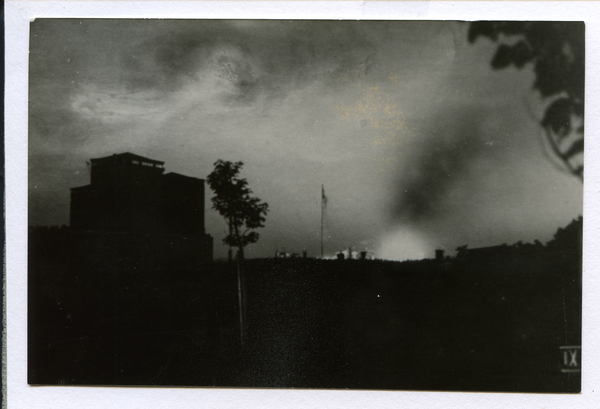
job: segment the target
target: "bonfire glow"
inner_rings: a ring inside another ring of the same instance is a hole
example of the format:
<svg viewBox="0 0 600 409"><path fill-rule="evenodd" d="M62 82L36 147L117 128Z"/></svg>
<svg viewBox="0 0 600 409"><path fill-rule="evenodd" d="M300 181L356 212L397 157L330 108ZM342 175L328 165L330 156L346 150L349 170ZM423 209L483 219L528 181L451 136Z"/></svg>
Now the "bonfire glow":
<svg viewBox="0 0 600 409"><path fill-rule="evenodd" d="M406 226L401 226L382 238L380 246L375 252L375 257L380 259L395 260L399 261L411 259L415 259L432 258L434 250L433 244L429 243L423 235Z"/></svg>

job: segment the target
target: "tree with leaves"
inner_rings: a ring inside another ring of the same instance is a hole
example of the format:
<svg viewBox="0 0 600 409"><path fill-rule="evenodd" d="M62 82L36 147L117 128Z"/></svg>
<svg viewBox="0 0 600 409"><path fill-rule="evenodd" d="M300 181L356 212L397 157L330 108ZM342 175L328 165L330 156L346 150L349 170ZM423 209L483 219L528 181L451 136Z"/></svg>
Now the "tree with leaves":
<svg viewBox="0 0 600 409"><path fill-rule="evenodd" d="M219 160L214 163L215 169L207 178L207 182L215 196L211 199L213 204L212 208L217 211L227 222L229 233L223 240L224 244L238 248L238 256L239 260L244 260L244 247L259 240L259 233L254 230L264 226L265 218L268 212L268 204L255 197L251 197L252 191L248 186L247 180L239 178L239 174L244 162L233 162Z"/></svg>
<svg viewBox="0 0 600 409"><path fill-rule="evenodd" d="M501 69L513 65L519 69L531 63L536 77L533 87L547 103L544 115L540 122L551 150L569 172L583 180L584 111L585 27L583 22L497 22L484 21L471 23L468 36L471 43L482 37L486 37L500 44L491 62L493 69Z"/></svg>
<svg viewBox="0 0 600 409"><path fill-rule="evenodd" d="M245 281L242 265L244 257L244 248L247 244L258 242L259 234L254 230L264 226L265 218L268 212L268 203L261 203L260 198L250 197L253 192L249 189L247 180L239 178L239 174L244 162L233 162L219 160L214 163L214 170L207 178L208 184L215 195L212 199L213 207L227 222L229 234L223 239L223 244L238 248L237 267L239 312L240 334L241 347L244 347L247 332Z"/></svg>

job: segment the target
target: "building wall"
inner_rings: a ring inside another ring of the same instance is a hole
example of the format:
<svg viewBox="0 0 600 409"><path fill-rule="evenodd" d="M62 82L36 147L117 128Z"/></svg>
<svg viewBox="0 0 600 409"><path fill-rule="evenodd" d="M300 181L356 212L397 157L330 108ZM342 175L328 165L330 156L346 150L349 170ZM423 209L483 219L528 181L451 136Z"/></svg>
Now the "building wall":
<svg viewBox="0 0 600 409"><path fill-rule="evenodd" d="M92 159L91 184L86 186L71 189L71 227L78 229L118 232L141 232L163 234L204 234L204 180L171 173L163 175L162 162L154 161L129 154L124 154L98 159Z"/></svg>
<svg viewBox="0 0 600 409"><path fill-rule="evenodd" d="M200 234L204 234L205 230L204 223L204 180L193 178L171 173L163 176L162 175L159 190L159 216L161 223L160 229L168 234L183 233Z"/></svg>
<svg viewBox="0 0 600 409"><path fill-rule="evenodd" d="M161 162L129 154L122 154L98 159L92 159L91 184L71 189L71 208L70 223L72 229L85 231L135 235L137 243L141 234L151 237L154 243L161 243L161 247L156 247L168 264L173 264L175 260L187 260L186 265L197 264L197 257L212 260L212 238L205 233L204 220L204 180L172 173L163 175L164 169ZM116 245L134 258L136 253L131 246L126 246L124 240L115 240ZM148 253L142 257L148 259Z"/></svg>

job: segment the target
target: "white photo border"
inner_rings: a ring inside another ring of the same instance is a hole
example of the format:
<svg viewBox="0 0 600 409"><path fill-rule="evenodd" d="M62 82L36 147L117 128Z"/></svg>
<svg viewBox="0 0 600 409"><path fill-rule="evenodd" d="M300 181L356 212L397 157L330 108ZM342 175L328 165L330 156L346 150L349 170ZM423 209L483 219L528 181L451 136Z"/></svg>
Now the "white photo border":
<svg viewBox="0 0 600 409"><path fill-rule="evenodd" d="M116 1L18 1L6 0L5 5L5 129L6 181L5 214L6 219L7 405L10 409L25 408L180 408L195 407L218 408L365 408L518 408L600 408L600 370L599 290L597 245L600 222L598 198L600 194L599 164L593 160L600 157L598 137L598 108L600 89L598 63L600 56L600 4L592 1L531 1L462 1L424 1L402 2L350 1L346 2L296 1L267 2L257 1ZM252 389L168 388L76 387L32 387L27 385L27 257L27 129L29 21L41 17L122 18L179 18L300 19L499 20L559 20L582 21L586 22L586 133L584 201L583 326L583 354L582 393L574 395L546 394L464 393L334 390Z"/></svg>

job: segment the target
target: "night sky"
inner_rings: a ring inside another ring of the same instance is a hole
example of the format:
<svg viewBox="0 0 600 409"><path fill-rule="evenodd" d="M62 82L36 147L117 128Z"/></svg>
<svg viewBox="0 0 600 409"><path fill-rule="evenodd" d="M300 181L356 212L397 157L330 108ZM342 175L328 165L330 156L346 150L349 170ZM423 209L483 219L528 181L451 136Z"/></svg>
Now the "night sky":
<svg viewBox="0 0 600 409"><path fill-rule="evenodd" d="M433 257L436 247L451 253L461 244L473 247L550 240L556 230L582 214L583 190L580 180L561 171L549 155L538 124L544 105L532 88L534 77L531 67L493 71L489 65L497 45L483 38L471 45L467 40L468 23L457 22L341 21L93 20L38 19L31 23L29 149L29 225L60 225L69 223L69 188L89 184L86 160L127 151L165 162L166 170L205 179L217 159L245 162L242 173L257 196L269 203L270 211L259 242L246 248L247 257L273 256L277 249L320 256L321 184L328 198L325 214L325 252L327 257L351 246L354 251L370 250L375 257L393 259ZM210 207L211 191L206 189L206 229L215 239L215 257L224 257L228 248L220 244L226 230L224 221Z"/></svg>

